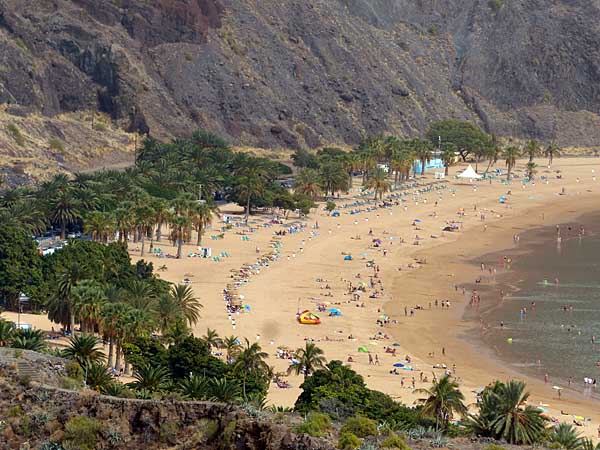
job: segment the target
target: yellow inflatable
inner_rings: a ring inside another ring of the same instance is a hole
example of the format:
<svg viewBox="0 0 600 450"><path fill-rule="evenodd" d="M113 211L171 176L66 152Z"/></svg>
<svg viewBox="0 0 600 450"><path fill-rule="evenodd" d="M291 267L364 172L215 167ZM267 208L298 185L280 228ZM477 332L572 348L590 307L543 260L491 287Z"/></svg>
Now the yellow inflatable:
<svg viewBox="0 0 600 450"><path fill-rule="evenodd" d="M304 324L312 324L312 325L321 323L320 318L310 311L306 310L304 311L298 315L298 319L299 323Z"/></svg>

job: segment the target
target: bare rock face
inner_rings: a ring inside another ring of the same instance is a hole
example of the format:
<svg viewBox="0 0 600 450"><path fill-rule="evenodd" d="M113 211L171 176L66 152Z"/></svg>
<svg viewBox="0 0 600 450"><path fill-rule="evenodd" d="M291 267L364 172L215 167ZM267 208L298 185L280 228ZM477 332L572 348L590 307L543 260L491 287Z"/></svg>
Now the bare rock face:
<svg viewBox="0 0 600 450"><path fill-rule="evenodd" d="M314 147L329 143L356 144L363 129L370 133L388 132L411 137L423 131L432 120L450 117L476 121L488 131L496 134L557 140L560 145L593 146L600 137L600 12L598 3L587 0L355 0L156 0L0 0L0 101L49 116L83 110L105 111L125 129L146 132L160 138L187 135L199 125L221 134L234 143L270 147Z"/></svg>

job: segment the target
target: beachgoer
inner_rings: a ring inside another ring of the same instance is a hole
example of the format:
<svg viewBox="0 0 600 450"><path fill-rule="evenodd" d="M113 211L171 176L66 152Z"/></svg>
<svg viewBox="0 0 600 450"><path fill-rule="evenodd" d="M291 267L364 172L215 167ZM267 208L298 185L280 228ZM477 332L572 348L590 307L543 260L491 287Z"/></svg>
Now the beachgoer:
<svg viewBox="0 0 600 450"><path fill-rule="evenodd" d="M369 365L373 365L374 364L373 357L370 353L369 355Z"/></svg>
<svg viewBox="0 0 600 450"><path fill-rule="evenodd" d="M545 373L544 378L544 382L547 384L549 380L549 377L547 373Z"/></svg>

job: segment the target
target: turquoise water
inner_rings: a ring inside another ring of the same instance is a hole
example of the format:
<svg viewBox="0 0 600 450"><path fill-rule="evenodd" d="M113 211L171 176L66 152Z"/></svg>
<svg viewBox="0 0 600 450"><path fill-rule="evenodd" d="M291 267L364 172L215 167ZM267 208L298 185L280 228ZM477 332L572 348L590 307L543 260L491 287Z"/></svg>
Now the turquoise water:
<svg viewBox="0 0 600 450"><path fill-rule="evenodd" d="M557 233L554 228L536 231L522 236L517 250L511 256L513 260L510 270L506 275L499 275L498 280L507 294L503 301L494 300L498 304L482 316L489 327L484 339L506 363L542 379L547 372L551 383L565 385L572 378L572 387L585 390L584 377L597 379L599 386L595 389L600 393L600 368L595 365L600 359L600 235L592 233L586 224L586 234L581 238L577 237L580 224L571 227L561 226L562 243L557 242ZM498 293L490 292L489 296L499 298ZM596 336L596 343L592 343L592 336ZM560 280L556 286L555 279Z"/></svg>

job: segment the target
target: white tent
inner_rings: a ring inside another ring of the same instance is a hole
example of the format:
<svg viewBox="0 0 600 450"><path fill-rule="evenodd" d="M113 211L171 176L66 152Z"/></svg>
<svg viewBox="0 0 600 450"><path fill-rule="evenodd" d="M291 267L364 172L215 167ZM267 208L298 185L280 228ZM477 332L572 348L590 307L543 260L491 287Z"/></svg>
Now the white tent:
<svg viewBox="0 0 600 450"><path fill-rule="evenodd" d="M460 178L474 179L478 179L482 178L482 176L476 173L474 169L473 169L471 165L469 165L467 169L457 176Z"/></svg>

